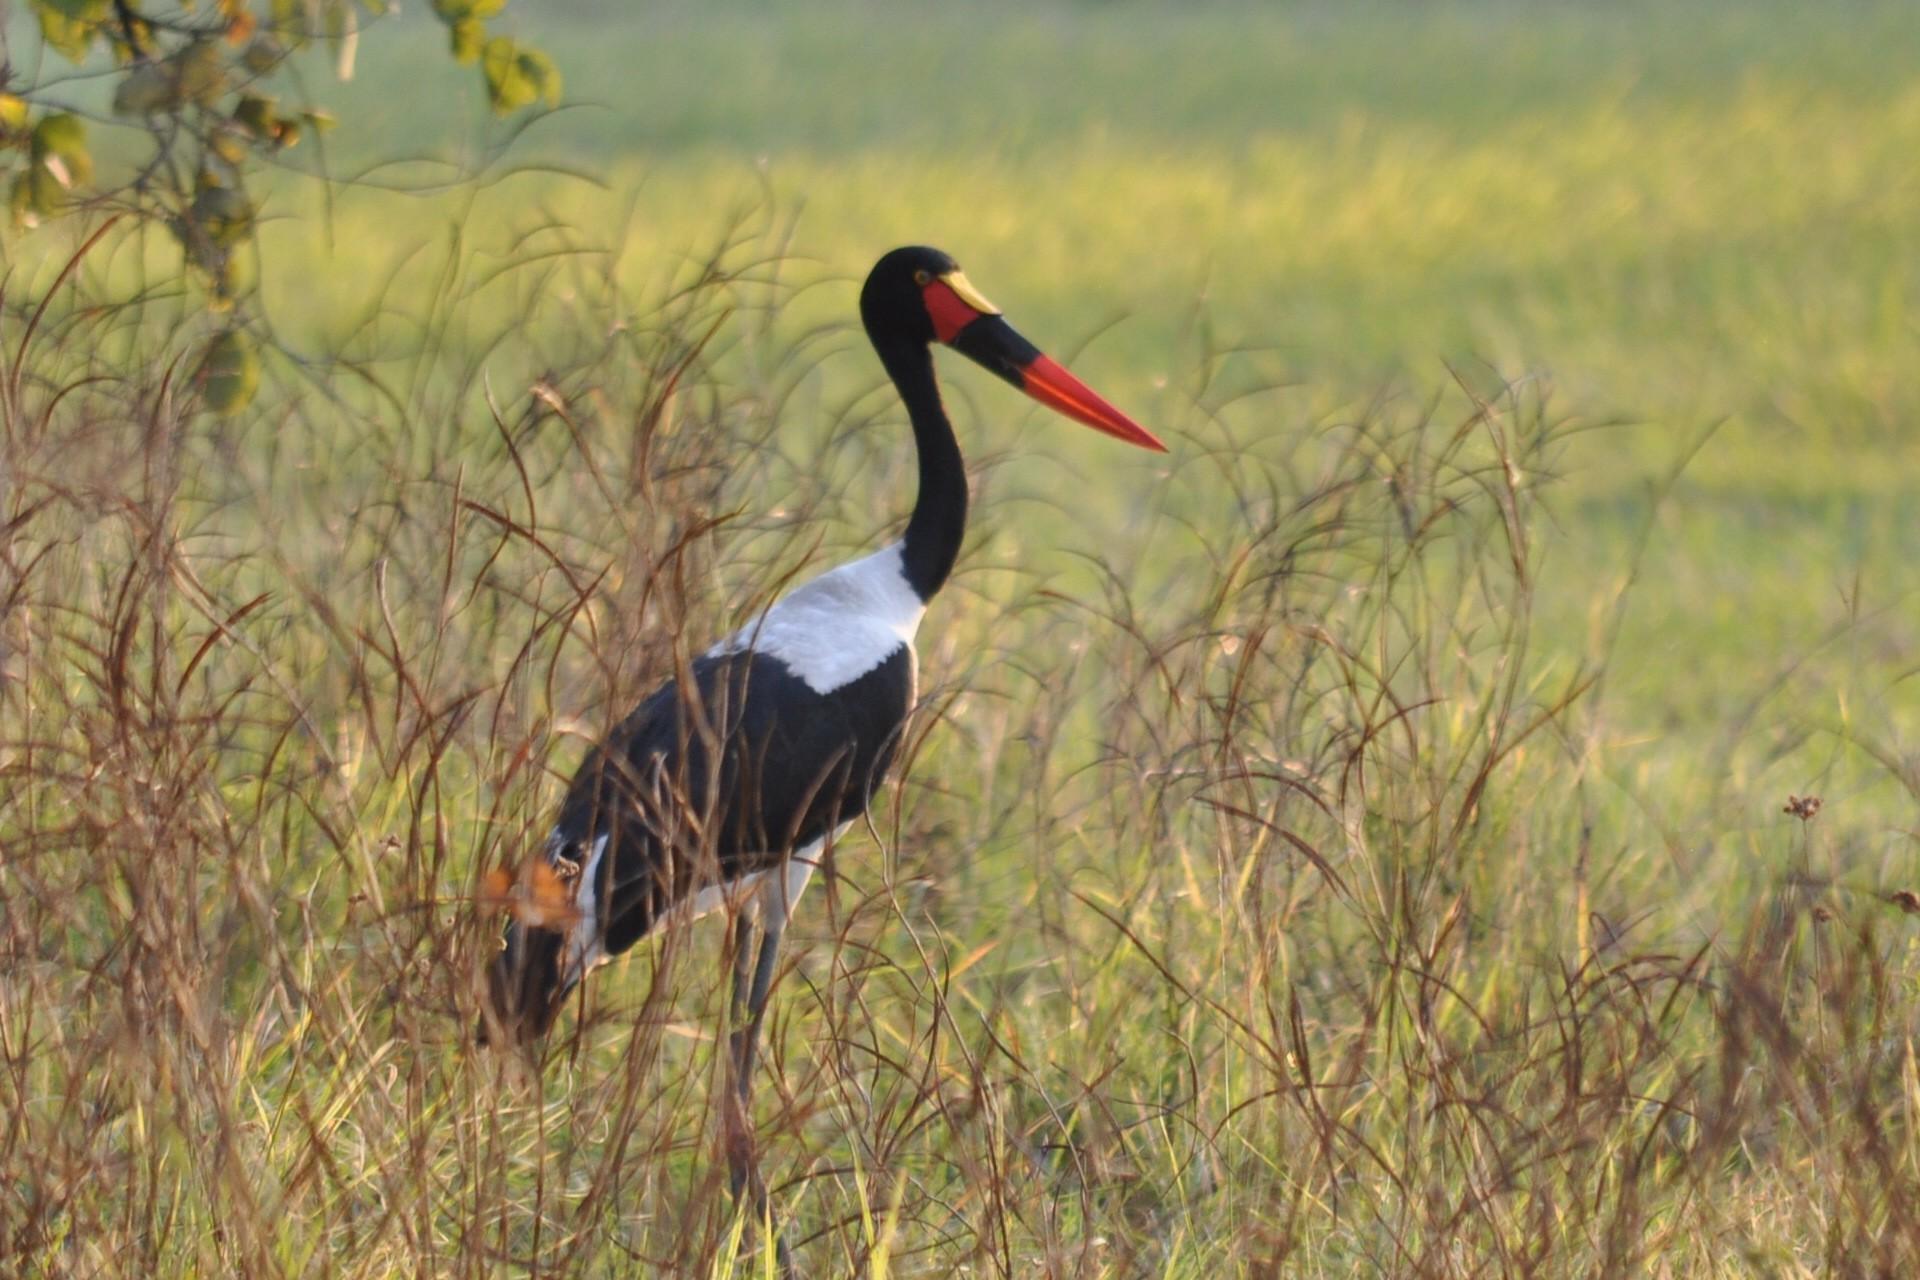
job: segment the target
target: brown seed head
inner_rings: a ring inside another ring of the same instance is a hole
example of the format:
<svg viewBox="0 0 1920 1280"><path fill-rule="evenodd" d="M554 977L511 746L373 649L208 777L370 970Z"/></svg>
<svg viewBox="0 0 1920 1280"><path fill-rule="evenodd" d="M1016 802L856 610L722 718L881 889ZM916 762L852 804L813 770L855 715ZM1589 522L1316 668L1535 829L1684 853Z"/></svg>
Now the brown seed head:
<svg viewBox="0 0 1920 1280"><path fill-rule="evenodd" d="M1783 811L1803 822L1810 821L1821 809L1823 802L1822 797L1810 795L1803 797L1790 794L1788 801Z"/></svg>

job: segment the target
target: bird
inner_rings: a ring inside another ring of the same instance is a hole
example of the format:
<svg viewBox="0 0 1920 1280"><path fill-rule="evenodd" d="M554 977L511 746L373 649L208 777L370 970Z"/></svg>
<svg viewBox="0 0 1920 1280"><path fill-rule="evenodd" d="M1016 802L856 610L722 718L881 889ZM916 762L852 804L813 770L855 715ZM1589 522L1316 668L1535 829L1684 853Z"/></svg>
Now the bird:
<svg viewBox="0 0 1920 1280"><path fill-rule="evenodd" d="M480 1037L530 1045L547 1035L570 992L595 968L676 921L725 907L733 923L730 1070L738 1123L748 1114L757 1041L787 922L824 852L862 815L896 759L917 689L916 630L959 558L970 503L963 457L935 381L933 346L952 348L1058 413L1132 445L1165 453L1165 445L1020 335L943 250L909 245L880 256L860 289L859 312L866 335L906 409L918 458L918 494L901 538L800 585L708 649L632 711L590 752L573 777L544 847L516 877L531 903L512 913L487 978ZM762 1213L766 1199L745 1142L729 1142L730 1184L736 1202L749 1187Z"/></svg>

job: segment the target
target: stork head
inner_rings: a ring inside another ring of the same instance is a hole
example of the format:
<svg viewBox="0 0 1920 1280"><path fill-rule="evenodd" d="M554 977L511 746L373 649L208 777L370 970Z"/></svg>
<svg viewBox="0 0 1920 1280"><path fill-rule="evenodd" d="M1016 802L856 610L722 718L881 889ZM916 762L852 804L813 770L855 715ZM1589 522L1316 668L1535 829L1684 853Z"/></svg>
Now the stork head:
<svg viewBox="0 0 1920 1280"><path fill-rule="evenodd" d="M1165 447L1156 437L1098 395L1014 330L995 307L971 284L952 257L936 248L912 246L893 250L882 257L869 274L860 296L861 317L877 349L902 340L918 345L944 343L1057 412L1127 442L1164 453Z"/></svg>

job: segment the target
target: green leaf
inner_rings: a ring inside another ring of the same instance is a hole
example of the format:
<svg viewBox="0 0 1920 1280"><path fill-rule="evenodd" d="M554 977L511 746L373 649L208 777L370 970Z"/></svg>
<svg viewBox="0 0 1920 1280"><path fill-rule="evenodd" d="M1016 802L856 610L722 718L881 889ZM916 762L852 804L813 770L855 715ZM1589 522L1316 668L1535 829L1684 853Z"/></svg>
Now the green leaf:
<svg viewBox="0 0 1920 1280"><path fill-rule="evenodd" d="M507 114L533 101L537 94L520 73L517 59L518 47L512 39L503 36L490 39L484 46L482 68L493 109L500 114Z"/></svg>
<svg viewBox="0 0 1920 1280"><path fill-rule="evenodd" d="M195 41L162 62L141 65L125 75L116 89L112 107L118 115L143 115L174 111L189 101L211 106L228 88L228 69L218 47L210 41Z"/></svg>
<svg viewBox="0 0 1920 1280"><path fill-rule="evenodd" d="M538 50L530 50L526 56L534 65L534 79L540 83L540 98L550 107L561 106L561 93L564 89L559 67Z"/></svg>
<svg viewBox="0 0 1920 1280"><path fill-rule="evenodd" d="M249 129L232 121L221 121L209 131L206 140L208 149L223 162L236 167L244 163L251 149L261 139Z"/></svg>
<svg viewBox="0 0 1920 1280"><path fill-rule="evenodd" d="M35 163L16 176L9 195L9 207L13 222L17 227L30 228L58 213L65 199L65 187L44 164Z"/></svg>
<svg viewBox="0 0 1920 1280"><path fill-rule="evenodd" d="M215 246L229 248L245 239L251 232L254 214L251 203L244 192L221 186L205 186L196 196L190 210L190 216Z"/></svg>
<svg viewBox="0 0 1920 1280"><path fill-rule="evenodd" d="M204 403L216 412L225 415L237 413L251 403L258 389L261 376L261 364L252 339L241 330L227 329L210 342L196 372L196 380L201 387Z"/></svg>
<svg viewBox="0 0 1920 1280"><path fill-rule="evenodd" d="M9 211L14 227L23 229L37 226L44 217L50 217L58 209L60 192L57 184L48 177L40 166L35 165L15 176L9 192Z"/></svg>
<svg viewBox="0 0 1920 1280"><path fill-rule="evenodd" d="M274 30L287 38L295 48L304 47L309 41L311 35L307 27L304 0L270 0L269 8L272 20L271 25Z"/></svg>
<svg viewBox="0 0 1920 1280"><path fill-rule="evenodd" d="M29 172L32 179L36 210L45 216L60 211L66 200L66 194L71 184L56 174L51 164L43 163L31 168ZM58 157L50 157L54 162L58 163Z"/></svg>
<svg viewBox="0 0 1920 1280"><path fill-rule="evenodd" d="M221 309L223 304L230 305L231 301L251 290L255 282L255 255L247 253L228 253L225 257L213 286L216 309Z"/></svg>
<svg viewBox="0 0 1920 1280"><path fill-rule="evenodd" d="M453 58L459 65L469 65L479 58L485 39L485 26L479 19L463 18L449 26L450 46Z"/></svg>
<svg viewBox="0 0 1920 1280"><path fill-rule="evenodd" d="M28 116L28 106L24 99L12 94L0 92L0 136L24 132Z"/></svg>
<svg viewBox="0 0 1920 1280"><path fill-rule="evenodd" d="M67 16L51 6L35 7L44 42L70 61L77 63L85 59L99 28L98 21Z"/></svg>
<svg viewBox="0 0 1920 1280"><path fill-rule="evenodd" d="M61 113L44 116L32 133L32 156L37 162L49 154L69 160L85 157L87 153L85 124L73 115Z"/></svg>
<svg viewBox="0 0 1920 1280"><path fill-rule="evenodd" d="M123 66L140 59L155 47L152 25L143 19L134 17L124 21L101 22L99 26L100 31L107 36L116 63Z"/></svg>
<svg viewBox="0 0 1920 1280"><path fill-rule="evenodd" d="M188 46L170 60L180 98L209 106L225 91L227 84L227 70L216 46L210 41L199 41Z"/></svg>
<svg viewBox="0 0 1920 1280"><path fill-rule="evenodd" d="M73 190L89 185L93 176L93 166L90 156L84 153L69 157L48 155L40 163L55 179L64 190Z"/></svg>
<svg viewBox="0 0 1920 1280"><path fill-rule="evenodd" d="M486 43L483 53L483 70L493 108L497 114L506 115L543 98L551 105L557 105L561 94L561 78L556 66L547 55L536 49L519 44L508 37L495 37Z"/></svg>
<svg viewBox="0 0 1920 1280"><path fill-rule="evenodd" d="M276 130L275 100L270 96L247 94L241 97L232 114L233 120L258 138L265 140L274 137Z"/></svg>
<svg viewBox="0 0 1920 1280"><path fill-rule="evenodd" d="M242 54L242 63L248 71L256 75L265 75L276 69L286 54L285 48L271 35L260 35L253 39Z"/></svg>
<svg viewBox="0 0 1920 1280"><path fill-rule="evenodd" d="M176 80L167 67L161 64L145 64L128 73L116 87L112 104L113 111L120 115L144 115L170 111L183 102Z"/></svg>
<svg viewBox="0 0 1920 1280"><path fill-rule="evenodd" d="M218 271L224 254L215 248L197 225L184 217L167 218L166 225L179 244L189 268L210 278Z"/></svg>
<svg viewBox="0 0 1920 1280"><path fill-rule="evenodd" d="M9 189L8 205L11 224L17 229L24 229L37 224L37 218L33 215L30 207L31 191L28 175L24 172L15 177Z"/></svg>
<svg viewBox="0 0 1920 1280"><path fill-rule="evenodd" d="M563 82L558 67L548 55L536 49L527 49L522 52L522 60L528 69L528 73L534 80L542 98L550 108L559 106L562 98Z"/></svg>
<svg viewBox="0 0 1920 1280"><path fill-rule="evenodd" d="M108 16L111 8L111 0L35 0L36 7L46 11L52 11L63 17L76 21L97 22Z"/></svg>
<svg viewBox="0 0 1920 1280"><path fill-rule="evenodd" d="M507 0L433 0L432 7L436 15L450 25L466 21L479 20L499 15L505 8Z"/></svg>

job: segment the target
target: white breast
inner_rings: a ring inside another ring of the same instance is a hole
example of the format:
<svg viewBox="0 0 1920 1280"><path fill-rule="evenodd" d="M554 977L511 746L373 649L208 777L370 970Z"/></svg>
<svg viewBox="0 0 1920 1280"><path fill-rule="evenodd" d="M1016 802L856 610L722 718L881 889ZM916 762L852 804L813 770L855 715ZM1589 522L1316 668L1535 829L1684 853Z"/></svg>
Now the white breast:
<svg viewBox="0 0 1920 1280"><path fill-rule="evenodd" d="M899 542L871 555L834 569L805 584L708 652L713 656L750 650L777 658L817 693L829 693L873 670L903 645L910 645L926 607L907 581Z"/></svg>

